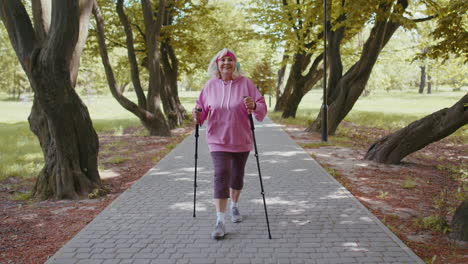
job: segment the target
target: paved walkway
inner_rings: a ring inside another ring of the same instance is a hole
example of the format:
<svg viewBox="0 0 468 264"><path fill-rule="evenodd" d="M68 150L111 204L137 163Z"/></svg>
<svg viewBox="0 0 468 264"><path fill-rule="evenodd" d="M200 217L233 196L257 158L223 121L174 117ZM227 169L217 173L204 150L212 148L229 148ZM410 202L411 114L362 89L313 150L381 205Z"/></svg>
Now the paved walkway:
<svg viewBox="0 0 468 264"><path fill-rule="evenodd" d="M276 124L268 120L256 126L256 134L272 235L273 239L268 239L266 224L255 158L251 153L246 169L245 186L241 199L240 210L245 220L239 224L227 223L228 236L222 241L211 240L210 236L215 220L215 212L212 200L212 170L211 161L205 141L205 129L200 130L197 201L197 218L192 217L193 195L194 136L189 136L134 185L119 197L50 259L46 263L50 264L71 263L199 263L349 263L424 263L343 187L328 174Z"/></svg>

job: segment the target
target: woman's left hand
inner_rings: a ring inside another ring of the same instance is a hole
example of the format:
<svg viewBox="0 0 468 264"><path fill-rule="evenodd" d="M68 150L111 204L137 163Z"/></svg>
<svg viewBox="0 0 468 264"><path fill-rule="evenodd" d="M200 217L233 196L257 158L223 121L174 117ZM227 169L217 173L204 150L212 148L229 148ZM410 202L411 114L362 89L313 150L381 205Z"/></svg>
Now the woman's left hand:
<svg viewBox="0 0 468 264"><path fill-rule="evenodd" d="M255 109L256 105L253 99L249 96L245 96L244 99L244 103L246 107L249 114L251 114L254 109Z"/></svg>

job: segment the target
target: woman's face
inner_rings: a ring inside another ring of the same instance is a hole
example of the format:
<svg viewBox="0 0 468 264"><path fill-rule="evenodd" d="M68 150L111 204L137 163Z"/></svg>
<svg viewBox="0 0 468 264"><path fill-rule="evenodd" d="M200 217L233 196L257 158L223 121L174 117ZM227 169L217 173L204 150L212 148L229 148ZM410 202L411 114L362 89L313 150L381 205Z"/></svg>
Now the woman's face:
<svg viewBox="0 0 468 264"><path fill-rule="evenodd" d="M232 74L235 70L235 61L232 57L228 56L225 56L218 60L218 67L221 74L228 74L232 75Z"/></svg>

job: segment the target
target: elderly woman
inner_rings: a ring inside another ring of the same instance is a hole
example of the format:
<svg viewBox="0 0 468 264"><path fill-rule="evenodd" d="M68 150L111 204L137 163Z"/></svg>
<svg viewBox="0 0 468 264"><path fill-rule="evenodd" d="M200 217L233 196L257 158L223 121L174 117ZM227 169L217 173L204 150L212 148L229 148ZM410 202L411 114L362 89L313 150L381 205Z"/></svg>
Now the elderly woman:
<svg viewBox="0 0 468 264"><path fill-rule="evenodd" d="M193 113L195 122L201 125L208 119L206 136L214 167L214 196L217 218L214 230L210 236L214 239L223 239L226 233L225 224L225 214L228 198L231 198L230 214L232 222L237 223L242 221L238 204L244 181L244 170L249 153L253 148L252 136L249 124L248 114L252 112L257 120L262 121L267 112L265 101L251 80L243 76L240 71L240 67L234 52L225 48L218 52L211 61L208 68L208 74L211 78L205 85L199 96Z"/></svg>

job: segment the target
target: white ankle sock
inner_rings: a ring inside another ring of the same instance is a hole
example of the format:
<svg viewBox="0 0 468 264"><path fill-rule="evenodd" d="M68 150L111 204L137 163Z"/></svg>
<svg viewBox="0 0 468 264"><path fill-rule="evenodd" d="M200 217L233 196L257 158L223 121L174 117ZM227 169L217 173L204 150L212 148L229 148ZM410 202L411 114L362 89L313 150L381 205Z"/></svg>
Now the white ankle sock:
<svg viewBox="0 0 468 264"><path fill-rule="evenodd" d="M217 212L217 223L220 222L225 223L225 213L223 212Z"/></svg>
<svg viewBox="0 0 468 264"><path fill-rule="evenodd" d="M235 207L238 208L238 203L231 201L231 209Z"/></svg>

